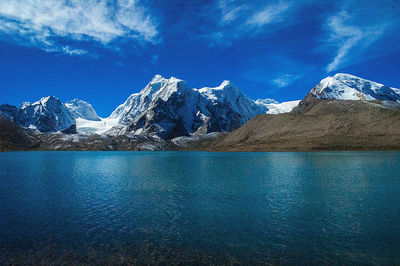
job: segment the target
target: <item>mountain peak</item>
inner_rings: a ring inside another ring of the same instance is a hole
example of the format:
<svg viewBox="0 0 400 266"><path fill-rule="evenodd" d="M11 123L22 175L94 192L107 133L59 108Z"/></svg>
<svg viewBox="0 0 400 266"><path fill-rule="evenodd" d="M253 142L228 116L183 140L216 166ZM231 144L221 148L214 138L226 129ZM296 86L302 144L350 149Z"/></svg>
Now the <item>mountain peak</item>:
<svg viewBox="0 0 400 266"><path fill-rule="evenodd" d="M358 77L347 73L336 73L333 77L333 78L340 79L346 79L351 78L362 79Z"/></svg>
<svg viewBox="0 0 400 266"><path fill-rule="evenodd" d="M239 91L239 90L236 85L235 85L229 80L224 80L219 86L215 87L204 87L198 90L201 93L205 93L209 92L210 93L213 91L223 91L229 89L234 89L235 91Z"/></svg>
<svg viewBox="0 0 400 266"><path fill-rule="evenodd" d="M57 97L50 95L51 96L43 97L38 101L34 102L33 105L39 104L41 105L45 105L49 103L59 103L61 104L60 100Z"/></svg>
<svg viewBox="0 0 400 266"><path fill-rule="evenodd" d="M24 101L20 106L20 107L18 108L23 109L31 105L31 103L27 101Z"/></svg>
<svg viewBox="0 0 400 266"><path fill-rule="evenodd" d="M161 75L159 74L155 74L157 75L154 75L150 83L158 83L164 80L166 80L166 78L165 78Z"/></svg>
<svg viewBox="0 0 400 266"><path fill-rule="evenodd" d="M66 103L88 103L80 99L74 98L76 99L71 100L68 102Z"/></svg>
<svg viewBox="0 0 400 266"><path fill-rule="evenodd" d="M235 85L229 80L225 80L221 83L220 87L230 86L234 85L233 86Z"/></svg>
<svg viewBox="0 0 400 266"><path fill-rule="evenodd" d="M222 89L229 88L233 88L237 90L238 90L238 88L232 81L228 80L224 80L221 84L221 85L216 88L218 88Z"/></svg>
<svg viewBox="0 0 400 266"><path fill-rule="evenodd" d="M155 74L157 75L154 75L150 83L150 84L154 84L168 82L174 83L179 82L184 80L174 77L173 76L168 79L169 78L166 78L159 74Z"/></svg>
<svg viewBox="0 0 400 266"><path fill-rule="evenodd" d="M314 97L322 99L354 100L365 100L369 101L376 100L387 101L400 102L400 90L398 89L389 87L382 84L361 78L353 75L342 73L338 73L332 77L330 76L320 81L318 85L313 88L310 92Z"/></svg>
<svg viewBox="0 0 400 266"><path fill-rule="evenodd" d="M90 104L85 101L78 99L74 99L70 101L66 103L65 102L65 106L75 117L76 118L80 118L88 120L96 121L100 121L101 120L93 108L91 104Z"/></svg>

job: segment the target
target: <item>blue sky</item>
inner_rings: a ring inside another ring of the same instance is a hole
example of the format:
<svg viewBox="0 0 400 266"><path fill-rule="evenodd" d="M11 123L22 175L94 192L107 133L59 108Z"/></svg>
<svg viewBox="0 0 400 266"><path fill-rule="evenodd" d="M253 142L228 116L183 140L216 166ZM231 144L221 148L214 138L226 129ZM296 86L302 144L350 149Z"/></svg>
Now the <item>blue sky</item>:
<svg viewBox="0 0 400 266"><path fill-rule="evenodd" d="M229 79L251 98L273 98L279 101L300 99L322 78L340 72L353 74L395 87L400 87L400 4L399 0L385 1L347 1L300 1L286 0L270 1L192 0L98 1L71 0L67 1L32 0L6 1L0 1L0 81L1 95L0 102L18 105L23 101L35 101L44 96L54 95L65 101L77 98L90 102L101 116L107 116L132 93L140 91L157 72L165 77L174 76L185 80L190 87L218 86L224 79Z"/></svg>

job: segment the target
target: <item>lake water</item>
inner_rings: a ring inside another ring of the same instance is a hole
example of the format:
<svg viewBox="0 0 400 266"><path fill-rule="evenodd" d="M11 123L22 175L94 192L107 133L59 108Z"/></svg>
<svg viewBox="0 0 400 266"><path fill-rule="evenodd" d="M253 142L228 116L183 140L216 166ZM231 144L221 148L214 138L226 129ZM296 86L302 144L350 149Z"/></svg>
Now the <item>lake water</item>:
<svg viewBox="0 0 400 266"><path fill-rule="evenodd" d="M263 263L284 264L400 264L400 152L323 152L301 153L218 153L196 152L13 152L0 154L0 264L64 263L117 264L142 263L159 264L174 263L197 264Z"/></svg>

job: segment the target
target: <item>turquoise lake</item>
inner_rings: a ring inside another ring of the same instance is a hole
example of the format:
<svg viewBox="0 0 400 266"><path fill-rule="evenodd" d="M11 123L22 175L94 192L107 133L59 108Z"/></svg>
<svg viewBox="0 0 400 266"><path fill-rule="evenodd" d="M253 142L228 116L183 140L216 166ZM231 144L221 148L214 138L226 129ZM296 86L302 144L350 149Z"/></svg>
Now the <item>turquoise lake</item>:
<svg viewBox="0 0 400 266"><path fill-rule="evenodd" d="M11 152L0 154L0 264L63 264L169 264L173 263L194 264L261 264L400 264L400 152L222 153L194 152Z"/></svg>

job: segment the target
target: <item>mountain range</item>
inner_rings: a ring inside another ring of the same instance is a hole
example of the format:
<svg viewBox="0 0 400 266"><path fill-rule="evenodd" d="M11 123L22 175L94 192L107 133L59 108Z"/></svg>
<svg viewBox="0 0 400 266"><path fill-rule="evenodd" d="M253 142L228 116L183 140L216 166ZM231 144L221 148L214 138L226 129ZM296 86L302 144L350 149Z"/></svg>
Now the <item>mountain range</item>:
<svg viewBox="0 0 400 266"><path fill-rule="evenodd" d="M18 131L34 136L30 140L39 139L41 149L105 149L110 150L121 149L134 150L151 149L189 149L230 150L267 150L272 145L277 150L292 143L293 150L310 149L309 144L327 148L335 144L325 140L326 145L317 141L329 136L340 143L341 134L346 137L351 132L373 132L362 145L368 148L369 138L380 134L384 136L391 134L387 139L393 143L384 147L400 147L400 143L396 136L400 135L396 127L399 121L398 112L400 104L400 90L351 75L340 73L322 80L301 100L279 103L272 99L252 100L245 95L230 81L223 81L220 86L192 89L183 80L172 77L167 79L157 74L140 92L131 95L106 118L99 117L91 105L85 101L76 99L64 104L54 96L45 97L34 103L25 102L18 107L5 104L0 106L1 119L10 130L19 127ZM302 145L289 140L309 139L310 143ZM276 138L284 142L271 144ZM354 139L361 139L356 133ZM391 128L386 133L384 127ZM29 147L37 145L31 143Z"/></svg>
<svg viewBox="0 0 400 266"><path fill-rule="evenodd" d="M53 96L45 97L35 103L24 102L19 108L5 104L0 106L0 111L11 120L22 127L33 129L42 132L54 132L66 130L76 126L77 132L83 134L104 134L113 136L124 135L142 135L158 137L165 139L169 139L180 136L199 135L215 132L227 132L238 128L257 114L288 112L299 102L291 102L279 103L271 99L253 101L246 96L231 81L223 81L221 85L215 88L207 87L200 89L192 89L183 80L172 77L168 79L156 74L145 88L138 93L131 94L124 103L117 107L108 118L100 118L90 104L82 100L76 99L63 104L59 99Z"/></svg>

